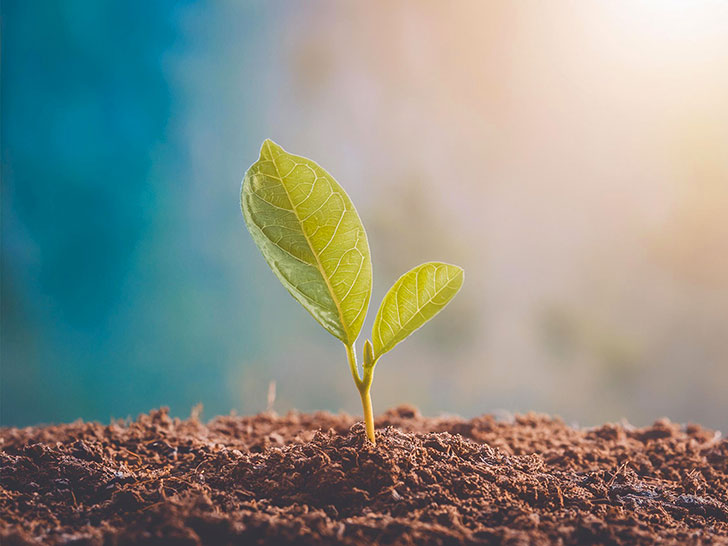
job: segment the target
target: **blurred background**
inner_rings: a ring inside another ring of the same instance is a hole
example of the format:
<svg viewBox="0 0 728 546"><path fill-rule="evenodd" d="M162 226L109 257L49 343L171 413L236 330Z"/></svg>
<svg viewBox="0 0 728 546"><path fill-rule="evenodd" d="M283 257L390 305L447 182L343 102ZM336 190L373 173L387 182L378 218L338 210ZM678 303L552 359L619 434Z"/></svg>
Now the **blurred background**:
<svg viewBox="0 0 728 546"><path fill-rule="evenodd" d="M246 231L239 208L240 181L266 137L319 162L348 190L368 230L376 278L366 333L382 295L403 271L428 259L460 263L466 270L465 288L446 311L378 364L373 394L376 413L401 403L417 404L425 414L456 413L467 416L498 410L550 412L585 426L625 418L641 426L661 416L728 429L728 4L716 1L570 2L315 2L3 0L2 5L2 254L1 423L12 425L132 416L166 404L180 417L201 401L206 418L220 413L264 411L269 381L278 384L274 410L361 410L340 343L325 332L278 284Z"/></svg>

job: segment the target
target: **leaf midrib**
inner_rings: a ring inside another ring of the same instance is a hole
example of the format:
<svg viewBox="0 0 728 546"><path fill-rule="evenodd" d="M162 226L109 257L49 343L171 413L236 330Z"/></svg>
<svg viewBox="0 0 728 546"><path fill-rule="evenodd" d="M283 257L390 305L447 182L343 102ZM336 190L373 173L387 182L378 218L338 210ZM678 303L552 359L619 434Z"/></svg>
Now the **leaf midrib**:
<svg viewBox="0 0 728 546"><path fill-rule="evenodd" d="M317 253L313 247L300 217L284 182L273 154L271 148L270 142L266 142L267 149L281 185L291 206L292 212L301 226L301 231L315 259L318 268L336 307L341 325L347 338L346 344L351 345L351 334L344 319L340 304ZM344 202L344 210L341 217L346 214L346 202ZM315 185L315 178L313 183Z"/></svg>

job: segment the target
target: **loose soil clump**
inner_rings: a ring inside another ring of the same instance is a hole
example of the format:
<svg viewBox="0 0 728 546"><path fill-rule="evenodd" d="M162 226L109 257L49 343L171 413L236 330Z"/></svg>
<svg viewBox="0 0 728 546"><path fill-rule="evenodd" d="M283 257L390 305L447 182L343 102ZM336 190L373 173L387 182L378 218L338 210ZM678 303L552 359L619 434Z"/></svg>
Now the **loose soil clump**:
<svg viewBox="0 0 728 546"><path fill-rule="evenodd" d="M170 418L166 410L155 411L132 422L120 421L107 425L78 422L66 425L0 430L0 541L3 545L30 544L217 544L511 544L728 544L728 440L697 425L681 426L662 419L646 429L613 424L591 429L572 428L560 420L534 414L500 420L488 415L469 420L454 418L422 418L414 408L400 407L379 417L376 447L367 442L362 424L350 416L324 413L219 417L204 425L194 416L186 420Z"/></svg>

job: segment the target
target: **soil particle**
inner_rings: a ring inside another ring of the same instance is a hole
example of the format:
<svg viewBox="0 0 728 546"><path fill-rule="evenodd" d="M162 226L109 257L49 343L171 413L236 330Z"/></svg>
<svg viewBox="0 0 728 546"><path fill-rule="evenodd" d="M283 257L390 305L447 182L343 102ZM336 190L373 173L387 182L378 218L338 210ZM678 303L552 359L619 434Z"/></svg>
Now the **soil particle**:
<svg viewBox="0 0 728 546"><path fill-rule="evenodd" d="M107 425L78 422L58 426L0 429L0 538L3 545L28 544L216 544L514 544L728 544L728 440L697 425L680 426L664 419L642 430L620 423L589 429L572 428L558 419L532 413L503 420L487 415L468 420L453 417L423 418L414 407L399 407L379 417L376 448L366 441L363 425L350 416L325 413L218 417L204 425L194 415L188 420L171 419L166 410L155 411L132 422L120 421Z"/></svg>

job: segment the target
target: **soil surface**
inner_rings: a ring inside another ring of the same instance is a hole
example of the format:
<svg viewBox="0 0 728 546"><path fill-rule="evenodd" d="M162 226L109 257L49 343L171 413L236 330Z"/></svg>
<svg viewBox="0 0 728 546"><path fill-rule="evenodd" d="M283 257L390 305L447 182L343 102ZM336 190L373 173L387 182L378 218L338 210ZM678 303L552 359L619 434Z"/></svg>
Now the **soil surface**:
<svg viewBox="0 0 728 546"><path fill-rule="evenodd" d="M469 420L454 418L422 418L413 407L400 407L379 417L376 448L366 441L363 426L350 416L324 413L219 417L204 425L194 416L186 420L173 419L163 410L107 425L79 422L66 425L0 430L0 541L3 545L26 544L489 544L728 544L728 440L697 425L682 426L662 419L646 429L615 423L592 429L574 429L560 420L534 414L500 420L488 415Z"/></svg>

